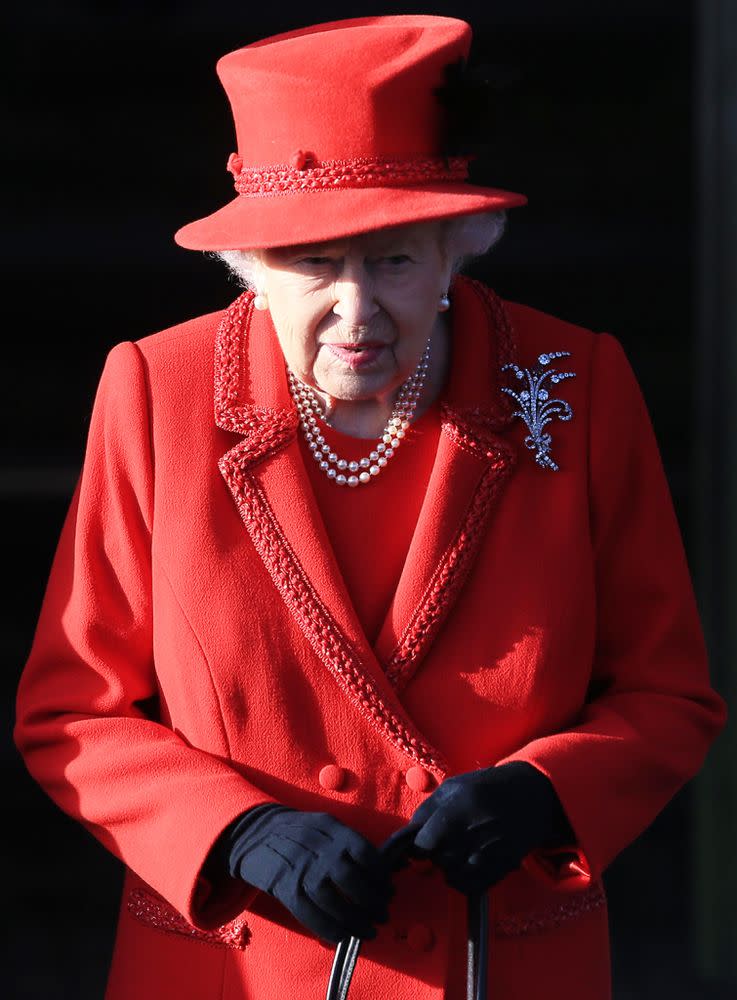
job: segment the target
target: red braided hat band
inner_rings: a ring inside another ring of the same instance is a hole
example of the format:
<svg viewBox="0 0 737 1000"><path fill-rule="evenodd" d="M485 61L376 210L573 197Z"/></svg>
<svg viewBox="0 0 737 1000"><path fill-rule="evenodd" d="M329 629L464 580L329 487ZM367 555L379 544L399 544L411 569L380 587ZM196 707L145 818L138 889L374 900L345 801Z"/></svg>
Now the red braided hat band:
<svg viewBox="0 0 737 1000"><path fill-rule="evenodd" d="M242 195L256 195L342 188L379 187L399 187L422 183L460 182L468 179L468 165L472 157L467 156L445 157L434 157L423 155L400 159L360 158L318 162L312 153L299 150L292 155L291 164L259 168L244 167L242 157L232 152L227 163L227 168L233 175L237 192Z"/></svg>

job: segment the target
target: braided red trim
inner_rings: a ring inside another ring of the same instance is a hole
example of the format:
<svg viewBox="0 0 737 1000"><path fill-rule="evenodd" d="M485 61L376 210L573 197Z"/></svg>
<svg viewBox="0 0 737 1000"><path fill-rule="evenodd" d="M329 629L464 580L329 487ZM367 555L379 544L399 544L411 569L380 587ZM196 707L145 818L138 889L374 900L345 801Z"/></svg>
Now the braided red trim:
<svg viewBox="0 0 737 1000"><path fill-rule="evenodd" d="M506 915L495 919L493 923L494 932L499 936L519 936L544 931L561 925L571 920L602 907L606 901L606 896L601 885L596 885L548 908L521 914Z"/></svg>
<svg viewBox="0 0 737 1000"><path fill-rule="evenodd" d="M389 659L386 669L387 677L399 692L405 687L416 671L422 658L438 631L466 578L472 565L495 499L512 470L514 462L514 450L500 443L485 453L491 461L478 486L454 541L443 555L419 605L409 620L397 646ZM449 435L458 446L472 452L479 452L479 434L467 432L463 427L460 415L443 406L443 432Z"/></svg>
<svg viewBox="0 0 737 1000"><path fill-rule="evenodd" d="M241 294L228 308L221 322L217 337L214 378L215 388L215 418L217 425L224 429L250 436L252 442L258 441L258 456L253 446L249 457L252 462L274 450L286 441L297 428L300 419L296 409L277 410L248 403L238 405L241 371L241 354L244 344L243 331L252 314L254 293L250 290Z"/></svg>
<svg viewBox="0 0 737 1000"><path fill-rule="evenodd" d="M492 329L496 344L495 372L489 374L497 384L503 367L517 359L517 346L515 334L507 311L501 298L489 287L474 279L464 278L464 282L477 295L485 309L490 328ZM500 408L499 413L500 421L492 421L489 426L504 426L512 421L513 403L506 394L498 392L496 402Z"/></svg>
<svg viewBox="0 0 737 1000"><path fill-rule="evenodd" d="M239 917L221 926L211 930L202 930L194 927L173 907L162 898L140 889L134 889L129 893L126 906L132 916L146 925L160 931L178 935L219 947L226 947L242 950L250 943L251 932L246 921Z"/></svg>
<svg viewBox="0 0 737 1000"><path fill-rule="evenodd" d="M249 290L242 293L227 309L221 321L217 336L215 363L215 418L217 425L224 429L243 434L248 433L253 427L252 415L255 407L248 405L236 405L239 396L241 365L241 353L243 346L242 332L252 316L254 293Z"/></svg>
<svg viewBox="0 0 737 1000"><path fill-rule="evenodd" d="M476 410L466 415L460 410L442 404L442 429L459 448L490 459L490 465L481 480L452 545L444 553L421 600L408 622L386 666L387 677L399 692L405 687L416 671L422 658L433 640L470 571L495 499L513 469L516 451L498 438L483 430L479 431L479 423L489 428L503 425L507 420L503 394L499 393L501 409L499 413ZM513 331L502 302L494 292L478 282L468 280L470 285L483 302L497 345L495 378L503 363L515 353Z"/></svg>
<svg viewBox="0 0 737 1000"><path fill-rule="evenodd" d="M259 168L243 166L242 157L231 153L226 167L233 175L237 192L244 196L300 191L310 191L343 188L384 187L409 186L420 183L461 182L467 180L470 157L431 157L422 155L401 159L358 158L317 162L312 154L299 151L293 157L294 165L277 165Z"/></svg>

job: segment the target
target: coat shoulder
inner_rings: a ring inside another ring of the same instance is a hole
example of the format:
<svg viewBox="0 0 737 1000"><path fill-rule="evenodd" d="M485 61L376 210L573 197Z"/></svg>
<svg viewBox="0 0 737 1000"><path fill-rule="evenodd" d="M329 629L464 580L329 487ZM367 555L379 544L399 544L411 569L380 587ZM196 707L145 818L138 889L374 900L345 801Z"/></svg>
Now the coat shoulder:
<svg viewBox="0 0 737 1000"><path fill-rule="evenodd" d="M134 341L149 366L165 366L184 357L190 364L193 360L211 356L213 350L214 340L220 323L226 311L222 309L189 319L145 336Z"/></svg>
<svg viewBox="0 0 737 1000"><path fill-rule="evenodd" d="M577 376L570 382L566 382L563 398L569 401L577 412L588 409L603 371L609 381L617 373L609 370L612 353L621 354L621 346L616 338L605 332L598 332L523 304L504 300L504 307L512 328L515 347L515 363L521 367L529 369L536 365L541 355L567 351L568 356L553 360L552 367L559 371L572 372Z"/></svg>
<svg viewBox="0 0 737 1000"><path fill-rule="evenodd" d="M219 310L189 319L138 339L134 343L141 356L152 407L160 413L178 414L177 422L181 428L182 414L188 413L191 420L205 419L212 405L215 346L219 327L226 310Z"/></svg>
<svg viewBox="0 0 737 1000"><path fill-rule="evenodd" d="M540 353L550 353L556 351L568 351L579 364L583 361L589 361L597 339L601 334L524 304L504 300L504 306L511 323L518 352L518 364L525 366L533 365Z"/></svg>

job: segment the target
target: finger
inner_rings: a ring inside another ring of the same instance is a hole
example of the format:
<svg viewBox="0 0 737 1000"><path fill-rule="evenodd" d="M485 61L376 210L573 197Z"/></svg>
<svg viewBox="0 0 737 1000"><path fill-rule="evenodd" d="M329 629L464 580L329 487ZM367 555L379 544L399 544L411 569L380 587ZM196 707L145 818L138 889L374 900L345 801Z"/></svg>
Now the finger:
<svg viewBox="0 0 737 1000"><path fill-rule="evenodd" d="M414 837L421 825L410 822L393 833L381 846L380 853L383 860L389 865L393 871L407 866L414 849Z"/></svg>
<svg viewBox="0 0 737 1000"><path fill-rule="evenodd" d="M343 893L357 905L370 913L383 913L396 891L388 871L379 875L369 872L358 866L352 857L346 853L341 856L330 868L326 875L337 887Z"/></svg>
<svg viewBox="0 0 737 1000"><path fill-rule="evenodd" d="M382 911L372 914L349 898L329 877L325 876L318 883L311 885L307 880L303 885L304 893L322 913L331 919L341 932L341 937L352 936L368 939L375 937L376 933L373 923L388 918L388 911L386 907Z"/></svg>
<svg viewBox="0 0 737 1000"><path fill-rule="evenodd" d="M328 875L350 895L356 894L367 898L375 896L385 902L396 894L392 878L393 870L407 866L408 860L405 856L396 861L392 867L391 860L383 851L379 851L368 841L363 842L359 841L348 844L343 848L337 860L332 863Z"/></svg>
<svg viewBox="0 0 737 1000"><path fill-rule="evenodd" d="M367 874L373 878L386 874L388 875L389 867L384 851L377 848L363 836L355 831L349 830L341 851L341 857L348 857Z"/></svg>
<svg viewBox="0 0 737 1000"><path fill-rule="evenodd" d="M462 840L465 827L461 816L453 816L449 809L438 809L429 818L416 835L414 841L415 846L424 850L433 855L437 852L450 847L451 842Z"/></svg>
<svg viewBox="0 0 737 1000"><path fill-rule="evenodd" d="M488 855L486 863L482 865L465 865L446 873L446 881L459 891L467 893L483 891L495 885L512 872L520 867L521 861L516 854L508 854L502 857L494 857L493 861L489 862Z"/></svg>
<svg viewBox="0 0 737 1000"><path fill-rule="evenodd" d="M482 844L474 848L471 852L468 858L468 864L473 865L482 865L487 864L490 856L494 853L498 853L500 845L504 838L500 835L496 835L487 840Z"/></svg>
<svg viewBox="0 0 737 1000"><path fill-rule="evenodd" d="M468 831L473 833L477 836L483 836L491 829L497 827L499 822L498 817L494 816L486 816L471 824L467 827Z"/></svg>
<svg viewBox="0 0 737 1000"><path fill-rule="evenodd" d="M336 944L350 936L351 931L346 929L345 923L336 920L310 897L302 884L296 884L288 894L275 893L277 899L285 905L297 920L313 933L325 941Z"/></svg>
<svg viewBox="0 0 737 1000"><path fill-rule="evenodd" d="M343 896L355 909L359 919L373 924L386 922L389 918L389 908L394 891L394 887L390 885L389 892L383 894L377 893L373 887L362 886L360 892L354 884L348 889L331 874L326 878L326 885L333 888L339 896Z"/></svg>
<svg viewBox="0 0 737 1000"><path fill-rule="evenodd" d="M453 849L449 849L441 852L436 852L432 858L434 864L446 871L449 872L463 868L468 864L468 852L464 850Z"/></svg>
<svg viewBox="0 0 737 1000"><path fill-rule="evenodd" d="M412 815L408 825L416 830L420 829L438 809L442 808L443 804L437 796L437 791L432 794L416 809Z"/></svg>

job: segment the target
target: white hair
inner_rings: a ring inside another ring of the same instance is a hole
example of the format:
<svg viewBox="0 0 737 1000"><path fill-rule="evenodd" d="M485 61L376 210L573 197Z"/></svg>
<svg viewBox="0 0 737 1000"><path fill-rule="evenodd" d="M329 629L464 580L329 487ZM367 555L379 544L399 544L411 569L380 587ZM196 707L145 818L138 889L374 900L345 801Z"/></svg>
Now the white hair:
<svg viewBox="0 0 737 1000"><path fill-rule="evenodd" d="M453 256L452 273L457 273L473 261L489 252L501 239L506 229L507 213L503 210L453 217L444 221L443 233L447 250Z"/></svg>
<svg viewBox="0 0 737 1000"><path fill-rule="evenodd" d="M441 232L446 252L452 255L452 273L458 273L472 261L490 251L499 241L505 231L507 216L503 210L454 217L443 220ZM223 262L242 288L256 290L256 276L259 262L258 251L249 249L231 249L216 251L206 251L205 256L217 259Z"/></svg>

